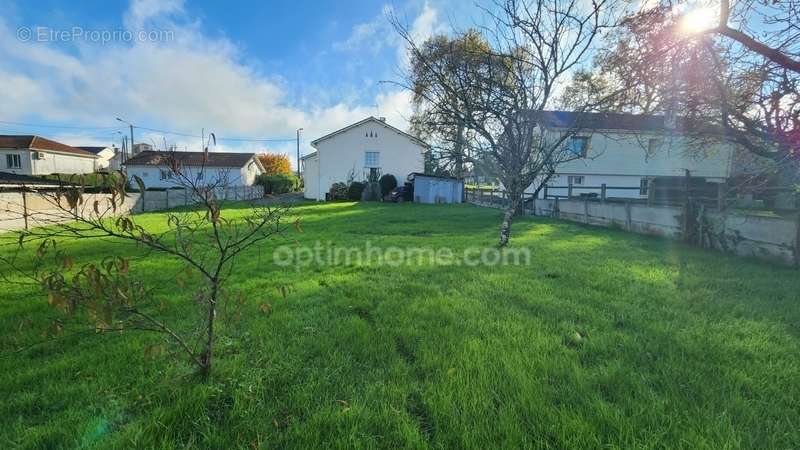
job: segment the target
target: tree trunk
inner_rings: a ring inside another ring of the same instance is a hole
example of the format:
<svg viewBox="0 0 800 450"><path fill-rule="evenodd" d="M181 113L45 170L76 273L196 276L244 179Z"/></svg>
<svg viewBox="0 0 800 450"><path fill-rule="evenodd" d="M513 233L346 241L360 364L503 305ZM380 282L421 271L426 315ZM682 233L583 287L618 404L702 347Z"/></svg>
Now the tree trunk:
<svg viewBox="0 0 800 450"><path fill-rule="evenodd" d="M212 354L214 338L214 327L216 312L216 304L218 293L217 285L215 283L209 300L207 315L206 343L205 343L203 351L200 356L200 361L201 365L199 371L200 375L205 378L210 375L212 363Z"/></svg>
<svg viewBox="0 0 800 450"><path fill-rule="evenodd" d="M504 213L504 215L500 230L499 246L503 247L507 245L510 239L512 225L514 217L517 213L520 204L521 194L514 192L509 192L509 203Z"/></svg>
<svg viewBox="0 0 800 450"><path fill-rule="evenodd" d="M454 151L455 154L454 175L457 178L462 179L464 174L464 170L463 166L464 162L464 141L463 136L464 132L464 128L463 124L459 123L455 140Z"/></svg>

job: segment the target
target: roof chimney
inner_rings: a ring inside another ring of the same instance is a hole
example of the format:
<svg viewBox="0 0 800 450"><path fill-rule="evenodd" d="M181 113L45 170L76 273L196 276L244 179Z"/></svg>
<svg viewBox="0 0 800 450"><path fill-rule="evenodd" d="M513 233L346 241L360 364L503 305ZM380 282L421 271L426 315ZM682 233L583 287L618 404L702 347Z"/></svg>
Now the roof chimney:
<svg viewBox="0 0 800 450"><path fill-rule="evenodd" d="M382 122L386 122L386 117L379 117L378 119Z"/></svg>

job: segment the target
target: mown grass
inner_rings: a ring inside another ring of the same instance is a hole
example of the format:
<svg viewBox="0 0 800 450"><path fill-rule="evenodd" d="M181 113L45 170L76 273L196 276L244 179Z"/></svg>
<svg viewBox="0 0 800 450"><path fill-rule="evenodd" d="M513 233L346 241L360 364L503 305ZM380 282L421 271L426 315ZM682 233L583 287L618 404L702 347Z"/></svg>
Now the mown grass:
<svg viewBox="0 0 800 450"><path fill-rule="evenodd" d="M214 376L205 383L195 378L181 357L145 350L162 341L158 336L132 333L65 337L16 354L10 351L36 337L54 314L39 291L4 285L0 310L0 418L1 448L664 448L796 448L800 443L800 276L794 271L682 246L673 242L548 220L525 218L516 223L512 246L532 249L530 265L489 267L419 265L390 268L368 265L307 267L297 271L273 265L270 246L251 250L240 259L228 287L247 294L241 317L222 322ZM475 207L336 203L297 206L304 232L289 236L308 246L317 240L343 246L373 245L462 249L495 244L500 211ZM166 303L165 316L174 323L188 325L193 315L188 293L173 282L181 266L157 254L135 259L134 268ZM114 254L141 255L133 246L97 240L67 243L79 263ZM163 226L163 216L151 213L138 218L154 230ZM263 314L258 305L271 303L272 314ZM286 299L278 292L281 285L291 286Z"/></svg>

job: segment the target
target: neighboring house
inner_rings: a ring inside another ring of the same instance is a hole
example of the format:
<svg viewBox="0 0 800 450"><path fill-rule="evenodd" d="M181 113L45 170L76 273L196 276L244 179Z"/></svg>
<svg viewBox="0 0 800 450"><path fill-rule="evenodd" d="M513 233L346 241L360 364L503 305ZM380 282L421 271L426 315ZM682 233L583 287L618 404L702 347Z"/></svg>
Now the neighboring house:
<svg viewBox="0 0 800 450"><path fill-rule="evenodd" d="M119 170L119 158L117 158L118 151L115 146L108 147L98 146L78 146L77 148L96 155L95 166L95 171L106 170Z"/></svg>
<svg viewBox="0 0 800 450"><path fill-rule="evenodd" d="M425 142L386 123L384 118L369 117L363 120L319 138L310 143L317 151L301 157L303 168L304 196L309 199L324 200L332 185L337 182L345 182L352 178L357 181L365 180L371 175L391 174L395 176L399 184L403 184L409 174L424 171L424 155L430 148Z"/></svg>
<svg viewBox="0 0 800 450"><path fill-rule="evenodd" d="M56 173L67 174L73 174L94 173L96 155L87 151L34 135L0 135L0 171L17 174L28 175L47 175Z"/></svg>
<svg viewBox="0 0 800 450"><path fill-rule="evenodd" d="M548 111L540 116L539 121L548 130L551 140L570 130L578 130L565 144L569 152L574 153L576 159L557 165L555 174L548 182L548 195L567 196L572 185L572 196L601 194L601 185L607 185L606 197L646 198L652 181L657 179L656 186L679 185L679 179L686 176L687 170L695 183L723 183L732 175L735 146L721 141L707 140L701 142L686 135L688 124L676 124L662 116L607 113L577 113L561 111ZM526 192L533 192L536 186L531 186ZM613 187L624 187L629 189L613 189Z"/></svg>
<svg viewBox="0 0 800 450"><path fill-rule="evenodd" d="M186 152L142 151L123 163L130 178L135 175L141 178L147 188L162 188L177 187L178 183L169 165L172 156L178 163L182 174L203 184L211 184L221 181L228 186L252 185L258 175L265 172L255 153L201 152Z"/></svg>

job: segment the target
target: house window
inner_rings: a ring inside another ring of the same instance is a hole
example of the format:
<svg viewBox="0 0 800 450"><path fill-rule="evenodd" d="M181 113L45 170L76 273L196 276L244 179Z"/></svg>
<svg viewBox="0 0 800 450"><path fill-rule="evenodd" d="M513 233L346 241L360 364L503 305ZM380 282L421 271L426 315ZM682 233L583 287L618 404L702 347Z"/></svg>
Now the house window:
<svg viewBox="0 0 800 450"><path fill-rule="evenodd" d="M367 151L365 154L365 167L370 168L377 168L380 166L379 161L379 152L375 152Z"/></svg>
<svg viewBox="0 0 800 450"><path fill-rule="evenodd" d="M641 196L647 196L649 191L649 187L650 181L648 178L642 178L640 181L640 192L639 192Z"/></svg>
<svg viewBox="0 0 800 450"><path fill-rule="evenodd" d="M196 178L197 181L203 180L204 174L202 170L201 171L197 173Z"/></svg>
<svg viewBox="0 0 800 450"><path fill-rule="evenodd" d="M569 176L568 179L568 184L571 185L583 185L584 180L584 176Z"/></svg>
<svg viewBox="0 0 800 450"><path fill-rule="evenodd" d="M163 180L173 179L173 174L171 170L166 170L162 169L161 171L160 169L160 179Z"/></svg>
<svg viewBox="0 0 800 450"><path fill-rule="evenodd" d="M587 136L572 136L569 143L568 147L568 151L573 155L577 157L585 157L587 153L590 138Z"/></svg>
<svg viewBox="0 0 800 450"><path fill-rule="evenodd" d="M6 156L7 168L13 169L17 169L21 168L21 158L19 154L7 154Z"/></svg>
<svg viewBox="0 0 800 450"><path fill-rule="evenodd" d="M659 148L661 144L661 140L656 138L650 138L648 141L648 153L650 154L654 154Z"/></svg>

